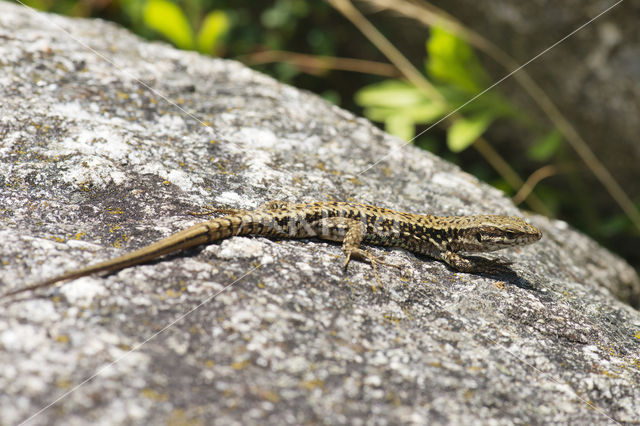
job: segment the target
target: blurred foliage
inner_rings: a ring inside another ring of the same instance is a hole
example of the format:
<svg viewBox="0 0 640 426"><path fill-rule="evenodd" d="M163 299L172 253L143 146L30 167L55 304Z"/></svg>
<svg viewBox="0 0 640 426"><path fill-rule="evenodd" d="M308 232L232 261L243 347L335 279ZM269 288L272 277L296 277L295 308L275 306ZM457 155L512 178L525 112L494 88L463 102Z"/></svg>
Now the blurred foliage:
<svg viewBox="0 0 640 426"><path fill-rule="evenodd" d="M356 29L326 2L306 0L25 0L25 4L43 10L78 17L98 17L116 22L145 38L166 40L181 48L240 60L286 83L315 92L329 100L384 125L389 132L409 140L489 86L493 82L469 45L441 29L432 28L425 44L409 42L400 47L415 64L424 61L424 73L441 95L441 99L431 99L406 82L376 75L363 66L360 72L345 72L326 66L279 59L274 55L268 60L270 52L290 52L318 57L358 58L373 61L387 62ZM557 131L531 117L524 116L502 96L496 87L462 108L454 120L437 126L414 140L414 144L460 165L466 170L512 195L514 191L475 151L466 149L498 120L506 120L524 130L522 134L535 135L525 144L521 139L502 136L498 149L523 179L545 164L553 164L561 174L538 183L534 192L555 213L630 258L640 266L637 250L632 248L637 242L637 234L629 220L615 209L594 205L591 195L593 188L585 182L582 167ZM392 39L401 39L398 33L407 30L404 24L395 23L395 18L387 16L373 23Z"/></svg>
<svg viewBox="0 0 640 426"><path fill-rule="evenodd" d="M450 85L470 94L475 95L489 86L491 82L486 72L470 46L466 42L438 27L432 27L430 36L426 44L428 55L426 61L426 69L429 75L434 79Z"/></svg>
<svg viewBox="0 0 640 426"><path fill-rule="evenodd" d="M445 103L437 99L433 99L424 94L414 86L406 82L398 80L385 80L385 81L366 86L359 90L355 96L356 103L364 108L363 114L372 121L385 123L385 130L406 140L414 139L416 125L433 123L449 112Z"/></svg>
<svg viewBox="0 0 640 426"><path fill-rule="evenodd" d="M408 83L396 80L388 80L364 87L357 92L355 98L356 102L364 108L364 115L373 121L384 122L385 130L408 141L414 139L416 126L433 124L441 120L456 108L463 107L447 131L447 147L455 153L465 150L481 136L497 118L509 116L515 117L515 110L496 92L485 93L471 102L467 102L490 85L488 76L468 44L456 37L438 28L433 28L427 43L425 69L441 98L431 98L416 87Z"/></svg>
<svg viewBox="0 0 640 426"><path fill-rule="evenodd" d="M224 11L218 10L209 11L201 20L197 35L194 34L194 26L190 23L182 9L178 5L167 0L148 0L143 9L142 20L145 25L163 36L177 47L186 50L194 50L214 55L218 53L222 38L228 31L230 24L228 16Z"/></svg>

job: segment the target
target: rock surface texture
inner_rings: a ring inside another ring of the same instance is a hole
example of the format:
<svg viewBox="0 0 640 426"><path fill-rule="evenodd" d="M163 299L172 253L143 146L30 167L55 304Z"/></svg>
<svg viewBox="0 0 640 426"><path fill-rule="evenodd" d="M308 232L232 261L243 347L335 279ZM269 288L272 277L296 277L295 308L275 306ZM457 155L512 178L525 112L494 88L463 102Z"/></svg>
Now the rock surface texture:
<svg viewBox="0 0 640 426"><path fill-rule="evenodd" d="M316 240L286 241L239 237L106 276L86 277L0 305L0 424L133 424L385 424L640 423L640 315L630 304L638 304L639 280L629 266L562 222L527 216L545 235L537 244L494 254L512 261L513 276L485 276L455 273L439 262L397 250L372 250L403 269L381 268L382 289L376 285L369 265L353 261L344 272L341 246ZM201 220L189 214L211 205L250 209L270 200L354 200L414 213L523 215L499 192L436 157L407 145L318 97L281 84L231 61L217 60L143 41L112 24L47 15L0 1L0 292L6 291L146 245Z"/></svg>

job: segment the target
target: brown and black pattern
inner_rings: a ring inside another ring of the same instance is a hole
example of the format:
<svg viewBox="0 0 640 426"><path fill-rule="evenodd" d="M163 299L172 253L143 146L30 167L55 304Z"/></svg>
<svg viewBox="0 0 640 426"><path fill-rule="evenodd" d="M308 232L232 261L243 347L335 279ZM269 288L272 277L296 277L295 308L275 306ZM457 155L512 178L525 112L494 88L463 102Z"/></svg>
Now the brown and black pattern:
<svg viewBox="0 0 640 426"><path fill-rule="evenodd" d="M60 282L100 272L112 272L149 261L171 253L239 235L264 236L274 238L318 238L342 243L342 249L346 257L345 268L352 258L369 261L379 282L376 264L392 266L361 247L362 244L401 248L415 253L427 255L445 262L453 269L462 272L482 272L488 265L475 263L457 253L488 252L504 248L529 244L542 238L539 230L518 217L491 215L467 216L438 216L404 213L380 207L356 203L340 202L319 202L296 204L276 200L268 203L253 211L230 209L213 210L226 215L193 226L140 249L110 260L63 274L45 281L7 293L4 297L48 286Z"/></svg>

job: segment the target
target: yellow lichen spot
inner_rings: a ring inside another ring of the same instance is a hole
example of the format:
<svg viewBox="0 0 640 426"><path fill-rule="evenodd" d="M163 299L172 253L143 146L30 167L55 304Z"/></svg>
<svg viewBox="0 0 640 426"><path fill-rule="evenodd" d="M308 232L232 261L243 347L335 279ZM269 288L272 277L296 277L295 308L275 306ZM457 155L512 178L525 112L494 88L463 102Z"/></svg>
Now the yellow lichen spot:
<svg viewBox="0 0 640 426"><path fill-rule="evenodd" d="M348 181L355 185L362 185L362 181L356 177L355 176L347 179L347 181Z"/></svg>
<svg viewBox="0 0 640 426"><path fill-rule="evenodd" d="M65 343L65 344L69 342L70 340L69 336L67 335L58 335L55 339L57 342L61 343Z"/></svg>
<svg viewBox="0 0 640 426"><path fill-rule="evenodd" d="M265 285L261 282L260 281L257 285L258 288L263 289L265 288Z"/></svg>
<svg viewBox="0 0 640 426"><path fill-rule="evenodd" d="M69 389L71 386L71 381L67 379L60 379L56 381L56 385L58 388L65 389Z"/></svg>
<svg viewBox="0 0 640 426"><path fill-rule="evenodd" d="M79 240L87 234L84 232L79 232L75 234L74 237L77 240Z"/></svg>
<svg viewBox="0 0 640 426"><path fill-rule="evenodd" d="M174 298L179 296L183 293L180 291L175 291L172 289L170 289L166 291L166 295L169 297Z"/></svg>
<svg viewBox="0 0 640 426"><path fill-rule="evenodd" d="M122 214L124 213L123 210L119 209L109 209L108 212L110 214Z"/></svg>
<svg viewBox="0 0 640 426"><path fill-rule="evenodd" d="M640 331L637 331L635 334L635 338L640 339Z"/></svg>
<svg viewBox="0 0 640 426"><path fill-rule="evenodd" d="M111 233L114 233L114 231L119 230L121 227L118 225L115 226L109 229L110 234Z"/></svg>
<svg viewBox="0 0 640 426"><path fill-rule="evenodd" d="M252 363L251 362L249 359L243 361L231 363L231 367L236 370L240 370L245 368Z"/></svg>
<svg viewBox="0 0 640 426"><path fill-rule="evenodd" d="M206 368L212 368L215 364L216 363L212 360L206 360L204 364Z"/></svg>
<svg viewBox="0 0 640 426"><path fill-rule="evenodd" d="M429 365L429 366L437 368L441 368L441 363L437 362L431 362L427 364Z"/></svg>
<svg viewBox="0 0 640 426"><path fill-rule="evenodd" d="M218 143L218 141L214 139L212 139L208 142L213 145L214 144Z"/></svg>
<svg viewBox="0 0 640 426"><path fill-rule="evenodd" d="M117 96L121 98L122 99L129 99L130 95L127 93L122 92L118 91L117 92Z"/></svg>
<svg viewBox="0 0 640 426"><path fill-rule="evenodd" d="M387 166L384 166L380 167L381 172L387 177L390 177L392 174L392 169Z"/></svg>
<svg viewBox="0 0 640 426"><path fill-rule="evenodd" d="M204 424L202 420L197 418L190 418L186 415L182 409L174 409L169 415L166 422L168 426L200 426Z"/></svg>
<svg viewBox="0 0 640 426"><path fill-rule="evenodd" d="M302 387L308 390L312 390L316 388L324 388L324 381L319 379L312 379L314 380L303 381L301 384Z"/></svg>
<svg viewBox="0 0 640 426"><path fill-rule="evenodd" d="M464 391L464 399L467 401L471 400L475 395L475 391L471 390L472 389L468 389Z"/></svg>
<svg viewBox="0 0 640 426"><path fill-rule="evenodd" d="M128 241L128 237L125 235L123 235L123 236L115 241L112 245L115 248L120 248L122 247L124 242Z"/></svg>
<svg viewBox="0 0 640 426"><path fill-rule="evenodd" d="M163 183L163 184L168 185L170 185L170 182L168 180L164 180Z"/></svg>
<svg viewBox="0 0 640 426"><path fill-rule="evenodd" d="M316 168L322 171L326 171L327 170L325 164L323 162L319 161L316 164Z"/></svg>
<svg viewBox="0 0 640 426"><path fill-rule="evenodd" d="M57 242L62 243L66 241L62 238L60 237L53 237L53 239Z"/></svg>
<svg viewBox="0 0 640 426"><path fill-rule="evenodd" d="M204 330L200 326L196 325L192 325L189 330L190 333L193 334L204 334Z"/></svg>
<svg viewBox="0 0 640 426"><path fill-rule="evenodd" d="M166 394L162 394L150 388L144 388L140 393L140 395L146 398L156 401L166 401L168 398Z"/></svg>
<svg viewBox="0 0 640 426"><path fill-rule="evenodd" d="M397 324L398 323L400 322L400 319L391 314L384 314L383 317L386 321L392 322Z"/></svg>
<svg viewBox="0 0 640 426"><path fill-rule="evenodd" d="M269 401L270 402L275 403L279 402L280 398L279 395L272 391L259 389L256 393L262 398Z"/></svg>

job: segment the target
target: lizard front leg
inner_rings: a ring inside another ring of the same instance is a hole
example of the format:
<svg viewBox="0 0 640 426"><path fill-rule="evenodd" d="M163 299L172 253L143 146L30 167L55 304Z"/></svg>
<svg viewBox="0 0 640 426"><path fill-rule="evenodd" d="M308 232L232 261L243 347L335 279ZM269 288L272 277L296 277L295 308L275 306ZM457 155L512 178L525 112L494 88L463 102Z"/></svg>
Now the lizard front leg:
<svg viewBox="0 0 640 426"><path fill-rule="evenodd" d="M365 229L363 223L358 220L340 217L324 218L312 224L317 237L323 239L338 242L342 242L342 249L346 257L344 264L345 269L352 258L370 262L377 282L381 288L382 284L379 278L377 267L378 264L399 268L399 266L385 262L379 257L374 256L371 252L360 247L364 236Z"/></svg>

